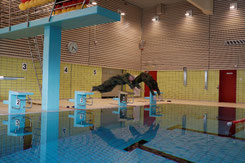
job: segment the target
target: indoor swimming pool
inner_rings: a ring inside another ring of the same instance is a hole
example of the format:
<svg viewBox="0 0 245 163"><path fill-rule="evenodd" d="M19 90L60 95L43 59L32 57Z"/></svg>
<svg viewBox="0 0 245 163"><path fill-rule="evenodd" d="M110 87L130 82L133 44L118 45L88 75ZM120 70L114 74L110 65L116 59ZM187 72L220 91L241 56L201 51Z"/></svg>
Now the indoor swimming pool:
<svg viewBox="0 0 245 163"><path fill-rule="evenodd" d="M245 123L238 123L234 125L227 125L228 122L245 118L245 109L218 107L183 105L168 104L166 105L150 106L107 109L66 111L60 112L45 112L32 114L4 115L0 116L0 163L11 162L97 162L194 162L220 162L224 163L233 162L245 162Z"/></svg>

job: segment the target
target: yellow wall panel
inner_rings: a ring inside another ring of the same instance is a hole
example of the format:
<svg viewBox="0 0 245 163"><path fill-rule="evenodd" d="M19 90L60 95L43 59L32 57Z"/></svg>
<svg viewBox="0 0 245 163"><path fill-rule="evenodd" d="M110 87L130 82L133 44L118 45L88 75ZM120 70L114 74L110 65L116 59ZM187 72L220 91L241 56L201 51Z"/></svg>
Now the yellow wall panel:
<svg viewBox="0 0 245 163"><path fill-rule="evenodd" d="M7 99L8 99L8 94L9 90L18 91L32 92L35 94L30 98L35 99L40 99L41 95L39 89L35 73L32 62L30 59L24 59L8 57L0 57L0 63L1 67L0 74L2 76L24 77L24 79L18 80L0 80L0 100ZM22 63L26 63L27 65L27 70L22 70ZM40 72L39 72L37 73L42 73Z"/></svg>
<svg viewBox="0 0 245 163"><path fill-rule="evenodd" d="M61 63L60 70L60 99L68 99L72 97L71 86L72 69L72 65L68 63Z"/></svg>
<svg viewBox="0 0 245 163"><path fill-rule="evenodd" d="M237 97L237 102L245 102L245 70L238 70L237 73L237 92L236 92L237 94L236 99Z"/></svg>
<svg viewBox="0 0 245 163"><path fill-rule="evenodd" d="M191 70L187 72L187 86L183 86L183 71L159 71L158 74L158 78L157 76L159 88L161 92L164 92L164 98L176 99L191 100L215 101L218 101L218 92L219 94L217 87L219 84L219 71L214 71L216 70L209 71L208 78L208 90L204 89L204 71L191 71Z"/></svg>
<svg viewBox="0 0 245 163"><path fill-rule="evenodd" d="M30 98L35 99L41 99L41 96L32 62L30 59L25 59L8 57L4 57L0 56L0 76L9 76L24 77L24 80L0 80L0 100L4 100L8 99L8 94L9 90L33 92L35 94ZM101 84L102 76L102 68L98 67L78 65L77 64L61 63L60 72L60 99L65 99L74 98L74 90L86 91L90 91L93 86ZM22 70L22 63L27 63L27 70ZM95 93L94 97L99 98L101 97L101 93ZM68 67L68 71L66 74L64 71L64 67ZM38 73L41 74L41 70L40 69ZM94 70L96 70L96 74L94 74ZM40 81L42 85L42 80L40 80Z"/></svg>
<svg viewBox="0 0 245 163"><path fill-rule="evenodd" d="M92 86L100 85L102 82L102 68L100 67L90 66L86 66L74 64L73 66L72 64L72 97L74 97L74 92L77 91L90 91L92 88ZM94 93L96 94L92 97L99 98L101 97L101 94L97 92ZM96 71L96 74L94 74L94 71Z"/></svg>
<svg viewBox="0 0 245 163"><path fill-rule="evenodd" d="M204 89L204 70L188 70L187 79L187 86L183 86L183 71L158 71L158 82L160 90L164 93L164 98L173 99L193 100L210 101L218 101L219 94L219 90L216 88L219 84L219 70L210 70L208 76L208 90ZM41 97L32 61L28 59L9 57L0 56L0 76L11 76L24 77L24 80L0 80L0 100L8 99L8 94L9 90L33 92L35 94L30 98L35 99L41 99ZM67 63L61 63L60 74L60 99L65 99L74 98L74 91L90 91L93 86L100 85L102 82L102 68L95 66L89 66ZM237 70L237 103L245 102L245 70ZM135 76L139 75L141 71L131 70L125 70L124 73L128 72ZM27 63L27 70L22 70L22 63ZM142 82L141 96L145 95L144 94L144 85ZM101 94L95 91L95 98L100 98ZM124 86L124 90L128 91L132 91L128 86ZM68 67L68 71L66 74L64 71L64 67ZM41 70L38 68L38 74L42 74ZM94 74L94 70L96 70L96 74ZM43 83L40 79L41 84Z"/></svg>

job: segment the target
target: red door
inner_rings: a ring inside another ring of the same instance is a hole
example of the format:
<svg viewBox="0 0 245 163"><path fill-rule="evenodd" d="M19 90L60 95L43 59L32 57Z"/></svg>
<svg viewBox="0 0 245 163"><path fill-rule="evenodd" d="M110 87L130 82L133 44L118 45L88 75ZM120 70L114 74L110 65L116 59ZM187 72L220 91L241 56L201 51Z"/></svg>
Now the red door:
<svg viewBox="0 0 245 163"><path fill-rule="evenodd" d="M220 76L219 93L219 102L229 102L236 103L236 70L220 70Z"/></svg>
<svg viewBox="0 0 245 163"><path fill-rule="evenodd" d="M150 93L148 92L150 92L149 88L145 83L145 90L144 95L145 97L149 97L150 95ZM157 81L157 71L149 71L149 73L153 78L153 79Z"/></svg>

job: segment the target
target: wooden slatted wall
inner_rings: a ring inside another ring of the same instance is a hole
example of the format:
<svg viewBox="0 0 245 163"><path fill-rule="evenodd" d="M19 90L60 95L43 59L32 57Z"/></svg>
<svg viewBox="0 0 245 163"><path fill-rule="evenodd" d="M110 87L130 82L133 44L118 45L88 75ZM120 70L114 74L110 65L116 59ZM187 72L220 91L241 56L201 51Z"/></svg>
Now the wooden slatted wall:
<svg viewBox="0 0 245 163"><path fill-rule="evenodd" d="M106 67L110 68L125 69L131 69L140 70L140 59L141 53L138 47L138 44L141 38L141 20L142 10L134 5L126 4L120 0L98 0L98 5L109 9L117 12L118 8L122 11L126 12L126 16L123 16L121 22L119 22L89 27L71 30L62 32L62 37L61 60L63 62L74 63L86 65L92 65ZM20 57L30 57L27 45L25 39L24 39L14 41L12 40L0 40L0 55ZM70 41L77 42L78 46L78 53L74 55L70 54L67 49L67 45ZM51 5L47 5L42 8L33 9L29 12L39 12L43 9L44 11L49 10ZM1 27L6 27L8 24L1 23ZM12 10L20 11L16 7L18 3L15 3L15 9ZM48 16L48 11L43 15L39 17ZM4 0L4 5L8 6L7 0ZM7 9L2 12L7 13ZM35 19L33 15L31 20ZM12 25L18 23L12 22ZM19 22L23 22L22 18ZM25 10L23 14L26 12Z"/></svg>
<svg viewBox="0 0 245 163"><path fill-rule="evenodd" d="M205 15L198 9L187 2L180 2L175 4L167 5L165 12L160 18L160 22L152 22L152 19L155 14L155 8L143 10L143 34L142 38L146 41L146 45L142 55L142 67L146 70L182 70L184 66L190 69L237 69L245 67L245 56L244 58L245 45L228 46L223 44L227 40L245 39L245 30L244 26L245 22L244 15L245 17L245 1L238 1L238 11L231 11L229 7L231 2L230 0L214 0L214 15L210 16ZM192 9L193 13L193 17L185 17L185 11Z"/></svg>
<svg viewBox="0 0 245 163"><path fill-rule="evenodd" d="M245 39L245 17L244 19L245 13L245 1L241 0L241 1L220 0L216 0L214 4L215 10L213 15L210 20L211 25L210 32L211 37L210 44L211 55L210 62L210 67L213 69L240 69L245 68L245 45L236 45L230 46L224 45L224 40L230 40ZM231 2L238 2L238 10L230 10L229 8Z"/></svg>

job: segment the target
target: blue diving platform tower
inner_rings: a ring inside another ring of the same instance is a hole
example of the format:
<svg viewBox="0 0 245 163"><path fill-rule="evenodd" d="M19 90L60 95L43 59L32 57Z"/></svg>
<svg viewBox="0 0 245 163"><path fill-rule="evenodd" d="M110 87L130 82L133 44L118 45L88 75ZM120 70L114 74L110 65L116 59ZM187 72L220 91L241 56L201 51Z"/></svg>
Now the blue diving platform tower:
<svg viewBox="0 0 245 163"><path fill-rule="evenodd" d="M109 23L120 21L120 14L98 6L95 6L84 9L77 10L53 16L49 19L48 17L35 20L29 22L23 23L9 27L4 28L0 29L0 39L19 39L23 38L32 37L38 35L44 34L43 66L42 101L42 110L52 110L54 111L59 109L59 98L60 76L60 65L61 43L61 32L65 30L69 30L77 28Z"/></svg>

